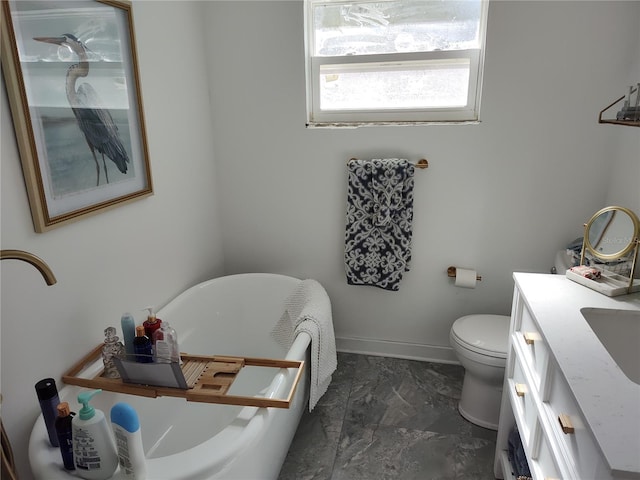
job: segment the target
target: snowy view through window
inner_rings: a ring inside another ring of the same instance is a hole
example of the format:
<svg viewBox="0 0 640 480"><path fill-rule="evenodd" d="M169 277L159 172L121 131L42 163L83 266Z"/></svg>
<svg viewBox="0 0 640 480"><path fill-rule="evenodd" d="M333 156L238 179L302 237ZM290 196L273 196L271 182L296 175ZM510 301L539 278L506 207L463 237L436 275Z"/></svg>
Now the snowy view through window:
<svg viewBox="0 0 640 480"><path fill-rule="evenodd" d="M481 30L482 4L479 0L441 1L412 0L369 2L323 2L312 0L311 55L313 59L317 106L322 111L451 108L468 107L472 75L477 75L477 53L481 47Z"/></svg>

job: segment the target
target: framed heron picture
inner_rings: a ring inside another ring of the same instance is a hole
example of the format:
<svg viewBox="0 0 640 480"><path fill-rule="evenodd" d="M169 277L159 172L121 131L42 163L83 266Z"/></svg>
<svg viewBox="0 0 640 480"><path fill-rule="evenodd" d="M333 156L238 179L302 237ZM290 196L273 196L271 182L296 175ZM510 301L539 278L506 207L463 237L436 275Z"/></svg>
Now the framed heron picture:
<svg viewBox="0 0 640 480"><path fill-rule="evenodd" d="M153 192L137 63L131 3L117 0L2 0L1 18L2 36L2 65L35 231L41 232L152 194Z"/></svg>

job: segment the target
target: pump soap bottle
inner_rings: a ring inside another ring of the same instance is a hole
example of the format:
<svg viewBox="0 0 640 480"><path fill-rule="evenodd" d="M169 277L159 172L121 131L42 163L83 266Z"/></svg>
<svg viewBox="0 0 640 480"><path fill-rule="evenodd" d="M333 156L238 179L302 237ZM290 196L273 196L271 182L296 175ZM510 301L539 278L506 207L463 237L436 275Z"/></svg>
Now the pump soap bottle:
<svg viewBox="0 0 640 480"><path fill-rule="evenodd" d="M75 470L75 465L73 457L72 430L72 420L76 413L70 411L69 403L65 402L61 402L57 407L58 415L55 422L55 426L61 454L63 460L64 468L68 470Z"/></svg>
<svg viewBox="0 0 640 480"><path fill-rule="evenodd" d="M103 390L98 390L83 392L78 395L78 402L83 405L77 416L73 417L72 426L73 451L76 470L79 476L88 480L105 480L111 477L118 467L118 458L114 442L104 414L101 410L96 409L89 404L92 397Z"/></svg>
<svg viewBox="0 0 640 480"><path fill-rule="evenodd" d="M145 335L151 340L153 347L153 335L155 331L161 327L162 320L157 318L153 310L153 307L145 307L148 311L148 318L143 323L145 331Z"/></svg>
<svg viewBox="0 0 640 480"><path fill-rule="evenodd" d="M115 404L111 409L110 416L113 431L116 441L121 472L127 479L134 480L146 480L146 463L141 434L140 422L136 411L132 406L123 402Z"/></svg>

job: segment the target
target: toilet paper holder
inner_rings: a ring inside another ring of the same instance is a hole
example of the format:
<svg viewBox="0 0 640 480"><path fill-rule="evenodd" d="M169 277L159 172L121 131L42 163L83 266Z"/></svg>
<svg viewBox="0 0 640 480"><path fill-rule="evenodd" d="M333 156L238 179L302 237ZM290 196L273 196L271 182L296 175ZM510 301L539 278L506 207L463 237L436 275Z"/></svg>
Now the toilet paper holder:
<svg viewBox="0 0 640 480"><path fill-rule="evenodd" d="M448 266L447 273L448 277L456 278L456 267L452 266L450 266L449 268ZM477 281L481 281L482 279L483 278L479 275L477 275L476 278Z"/></svg>

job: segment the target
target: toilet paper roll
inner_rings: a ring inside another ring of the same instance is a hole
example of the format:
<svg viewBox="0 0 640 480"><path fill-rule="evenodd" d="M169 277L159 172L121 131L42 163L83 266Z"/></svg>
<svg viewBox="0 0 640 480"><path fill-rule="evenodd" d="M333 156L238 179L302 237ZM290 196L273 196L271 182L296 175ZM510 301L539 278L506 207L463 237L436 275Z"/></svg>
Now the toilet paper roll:
<svg viewBox="0 0 640 480"><path fill-rule="evenodd" d="M457 287L470 288L476 288L477 274L475 270L456 268L456 275L455 284Z"/></svg>

